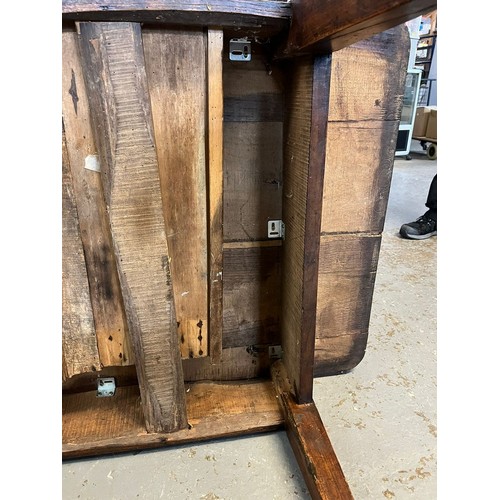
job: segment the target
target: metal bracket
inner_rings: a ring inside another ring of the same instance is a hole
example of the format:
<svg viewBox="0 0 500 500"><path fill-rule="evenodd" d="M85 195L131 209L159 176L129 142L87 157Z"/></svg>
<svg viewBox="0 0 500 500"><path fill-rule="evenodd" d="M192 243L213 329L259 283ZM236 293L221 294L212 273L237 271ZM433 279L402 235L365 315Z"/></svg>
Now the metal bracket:
<svg viewBox="0 0 500 500"><path fill-rule="evenodd" d="M251 42L246 38L234 38L230 39L229 46L229 59L233 61L242 61L247 62L251 60Z"/></svg>
<svg viewBox="0 0 500 500"><path fill-rule="evenodd" d="M96 397L110 397L115 395L116 388L115 379L114 377L108 377L104 378L97 378L97 392Z"/></svg>
<svg viewBox="0 0 500 500"><path fill-rule="evenodd" d="M277 345L273 346L269 346L269 356L270 360L281 359L282 359L282 349L281 345Z"/></svg>
<svg viewBox="0 0 500 500"><path fill-rule="evenodd" d="M280 238L284 239L285 237L285 225L282 220L269 220L268 223L268 238Z"/></svg>

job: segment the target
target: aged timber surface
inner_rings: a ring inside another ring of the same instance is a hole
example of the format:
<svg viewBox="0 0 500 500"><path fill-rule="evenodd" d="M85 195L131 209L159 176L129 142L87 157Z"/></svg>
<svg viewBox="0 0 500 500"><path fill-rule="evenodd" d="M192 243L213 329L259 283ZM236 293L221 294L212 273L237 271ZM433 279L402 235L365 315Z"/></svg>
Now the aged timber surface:
<svg viewBox="0 0 500 500"><path fill-rule="evenodd" d="M100 361L103 367L110 366L125 366L134 364L133 352L130 342L111 236L108 217L102 188L100 172L85 168L89 160L97 161L98 158L91 127L90 113L78 50L77 34L75 30L62 32L62 81L63 89L62 110L76 205L78 210L82 241L86 263L91 301Z"/></svg>
<svg viewBox="0 0 500 500"><path fill-rule="evenodd" d="M232 61L226 56L223 60L224 111L224 242L267 240L267 220L272 219L281 219L282 212L283 160L282 144L283 138L283 99L284 79L283 72L273 64L270 58L268 44L252 44L252 60L244 63ZM223 47L226 54L229 49L227 41Z"/></svg>
<svg viewBox="0 0 500 500"><path fill-rule="evenodd" d="M219 363L222 355L223 307L223 118L224 111L223 92L223 69L222 65L223 53L223 31L208 29L207 34L207 85L208 145L207 149L208 161L208 196L209 218L208 240L209 248L209 353L212 363Z"/></svg>
<svg viewBox="0 0 500 500"><path fill-rule="evenodd" d="M65 136L63 131L62 148L62 294L62 343L63 365L63 380L77 374L92 371L100 370L100 365L89 291L88 280L75 200Z"/></svg>
<svg viewBox="0 0 500 500"><path fill-rule="evenodd" d="M175 312L159 177L141 37L141 25L128 23L80 23L80 48L93 124L94 137L100 154L104 192L108 208L112 234L124 301L135 357L146 427L149 432L172 431L186 427L185 398L180 353L177 338Z"/></svg>
<svg viewBox="0 0 500 500"><path fill-rule="evenodd" d="M269 247L229 248L224 250L224 261L226 270L224 274L224 317L223 348L242 346L280 344L279 326L280 306L280 263L281 246L271 246Z"/></svg>
<svg viewBox="0 0 500 500"><path fill-rule="evenodd" d="M272 377L279 402L282 409L285 422L285 427L291 446L312 498L316 500L353 500L352 494L318 411L314 402L303 404L297 404L292 394L292 388L282 361L277 361L271 367Z"/></svg>
<svg viewBox="0 0 500 500"><path fill-rule="evenodd" d="M165 220L179 340L182 358L208 356L208 300L207 217L206 134L205 117L207 105L206 60L206 36L202 30L143 30L142 34L148 86L150 97L163 204L163 216Z"/></svg>
<svg viewBox="0 0 500 500"><path fill-rule="evenodd" d="M435 10L437 6L436 0L394 0L390 2L382 0L366 0L362 1L342 0L301 0L292 3L292 21L284 55L290 56L307 53L327 53L339 50L343 48L416 18L421 15Z"/></svg>
<svg viewBox="0 0 500 500"><path fill-rule="evenodd" d="M269 377L269 353L268 346L257 347L255 346L248 346L246 347L230 347L222 349L220 361L215 364L211 362L211 358L200 358L186 359L182 360L183 366L184 378L186 382L193 382L206 380L219 381L227 381L244 380Z"/></svg>
<svg viewBox="0 0 500 500"><path fill-rule="evenodd" d="M286 79L282 69L271 61L269 43L254 43L252 47L252 61L242 63L223 58L224 124L224 189L223 193L224 209L223 220L224 252L223 294L224 298L222 343L225 351L237 347L248 348L250 352L272 344L279 344L280 265L281 240L267 240L267 220L282 218L283 158L282 144L283 136L283 92ZM264 362L264 358L261 352L254 360L256 369ZM229 50L227 37L224 46L224 55ZM223 356L227 367L228 354L224 352ZM236 362L234 369L239 372Z"/></svg>
<svg viewBox="0 0 500 500"><path fill-rule="evenodd" d="M316 332L315 375L329 375L353 369L363 358L367 341L369 323L380 245L391 181L398 125L401 109L409 45L409 38L406 26L402 25L333 53L322 216Z"/></svg>
<svg viewBox="0 0 500 500"><path fill-rule="evenodd" d="M380 235L339 234L321 237L319 264L318 300L316 328L317 336L315 342L315 365L314 372L316 376L347 371L358 364L364 356L367 339L381 237Z"/></svg>
<svg viewBox="0 0 500 500"><path fill-rule="evenodd" d="M270 0L266 1L252 0L212 0L208 3L203 1L190 0L186 1L178 0L63 0L62 5L63 19L73 20L102 21L129 21L166 24L184 26L204 26L224 28L247 28L260 31L264 30L267 36L278 33L289 26L291 10L289 2L281 0Z"/></svg>
<svg viewBox="0 0 500 500"><path fill-rule="evenodd" d="M294 395L300 403L309 402L312 398L314 348L321 213L326 143L326 133L331 61L331 55L302 58L295 63L291 73L290 86L286 98L285 146L283 200L283 219L286 229L286 236L283 242L282 264L282 277L281 326L284 355L283 360L291 381Z"/></svg>
<svg viewBox="0 0 500 500"><path fill-rule="evenodd" d="M189 427L175 432L146 434L143 416L140 407L140 394L137 386L117 388L116 395L112 398L96 398L95 391L68 395L64 396L62 404L63 414L62 438L63 446L63 459L69 459L92 455L98 455L175 445L212 439L275 430L282 427L283 419L272 382L268 380L255 380L251 382L218 383L210 382L201 382L186 385L186 398Z"/></svg>

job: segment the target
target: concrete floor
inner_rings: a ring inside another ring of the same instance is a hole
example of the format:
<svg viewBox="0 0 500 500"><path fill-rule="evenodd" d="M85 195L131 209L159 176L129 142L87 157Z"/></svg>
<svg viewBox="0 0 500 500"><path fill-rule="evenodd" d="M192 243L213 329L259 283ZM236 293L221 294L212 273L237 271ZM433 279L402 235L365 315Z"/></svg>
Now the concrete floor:
<svg viewBox="0 0 500 500"><path fill-rule="evenodd" d="M431 500L437 498L436 357L437 344L436 271L437 237L420 241L403 240L398 235L400 224L412 221L425 212L425 201L430 183L436 171L437 161L428 160L419 143L413 142L411 161L396 157L377 275L366 356L351 373L314 380L314 399L355 499L400 499ZM282 500L310 498L286 436L284 431L254 436L104 458L65 462L62 466L62 498L87 500L170 499Z"/></svg>

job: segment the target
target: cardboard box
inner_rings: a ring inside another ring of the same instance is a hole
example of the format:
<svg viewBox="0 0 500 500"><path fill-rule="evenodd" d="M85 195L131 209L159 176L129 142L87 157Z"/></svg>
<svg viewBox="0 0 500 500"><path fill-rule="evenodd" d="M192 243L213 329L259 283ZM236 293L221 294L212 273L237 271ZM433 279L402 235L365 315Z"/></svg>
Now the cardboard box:
<svg viewBox="0 0 500 500"><path fill-rule="evenodd" d="M427 138L437 140L437 109L431 109L429 115L426 132L425 135Z"/></svg>
<svg viewBox="0 0 500 500"><path fill-rule="evenodd" d="M415 137L424 137L426 133L428 123L428 119L430 114L431 108L423 106L421 107L417 107L415 119L412 136Z"/></svg>

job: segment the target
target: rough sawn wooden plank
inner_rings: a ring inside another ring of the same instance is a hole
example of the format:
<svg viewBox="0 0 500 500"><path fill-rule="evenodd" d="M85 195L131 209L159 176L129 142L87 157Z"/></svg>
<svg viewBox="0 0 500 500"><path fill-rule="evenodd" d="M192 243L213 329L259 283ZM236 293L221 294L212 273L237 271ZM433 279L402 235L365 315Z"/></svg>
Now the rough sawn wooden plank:
<svg viewBox="0 0 500 500"><path fill-rule="evenodd" d="M94 135L101 161L104 192L109 214L111 230L128 323L133 344L143 409L148 432L173 431L187 426L183 379L178 341L166 234L163 216L160 186L142 44L140 25L131 23L81 23L79 42L93 124Z"/></svg>

